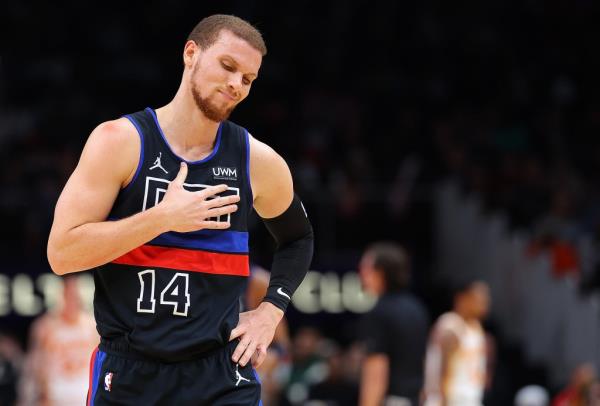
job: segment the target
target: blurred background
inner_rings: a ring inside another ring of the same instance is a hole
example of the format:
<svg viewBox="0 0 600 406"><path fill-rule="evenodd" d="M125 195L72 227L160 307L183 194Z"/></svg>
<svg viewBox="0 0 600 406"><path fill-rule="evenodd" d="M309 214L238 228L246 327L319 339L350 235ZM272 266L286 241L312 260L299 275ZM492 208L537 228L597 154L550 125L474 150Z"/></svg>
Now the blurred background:
<svg viewBox="0 0 600 406"><path fill-rule="evenodd" d="M3 2L0 10L0 354L6 367L0 368L0 388L5 404L13 404L32 341L31 322L61 302L61 282L51 274L45 252L54 206L91 130L98 124L147 107L160 107L172 99L182 77L181 54L187 35L202 17L215 13L235 14L258 26L270 48L249 98L230 117L285 157L315 230L315 256L310 272L287 313L290 346L273 373L272 404L308 404L312 399L337 398L336 404L352 404L338 397L357 391L360 365L359 319L374 306L376 298L364 292L356 267L363 251L371 241L393 240L409 250L412 267L411 290L425 302L431 322L452 306L449 284L456 278L473 277L489 283L492 305L484 326L495 342L494 369L485 405L510 405L522 386L537 384L554 396L573 383L572 374L584 365L592 371L600 366L600 193L596 183L600 173L600 104L599 3L589 0L512 2L492 0L461 6L455 2L321 1L268 2L247 0L210 2L75 2L59 7L51 2ZM274 243L258 218L252 219L251 258L256 267L269 268ZM88 306L94 291L90 275L82 274L78 285L83 305Z"/></svg>

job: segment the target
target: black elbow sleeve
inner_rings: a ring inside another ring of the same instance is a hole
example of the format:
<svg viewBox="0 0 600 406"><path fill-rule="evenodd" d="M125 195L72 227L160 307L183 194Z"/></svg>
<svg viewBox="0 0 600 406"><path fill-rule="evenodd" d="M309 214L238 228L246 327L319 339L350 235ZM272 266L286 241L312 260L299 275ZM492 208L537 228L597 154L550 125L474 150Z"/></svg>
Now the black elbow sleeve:
<svg viewBox="0 0 600 406"><path fill-rule="evenodd" d="M314 248L314 237L312 227L300 199L295 195L288 209L278 217L262 220L277 243L277 247L274 255L269 286L264 300L273 304L285 311L293 294L301 283L307 273L312 259Z"/></svg>

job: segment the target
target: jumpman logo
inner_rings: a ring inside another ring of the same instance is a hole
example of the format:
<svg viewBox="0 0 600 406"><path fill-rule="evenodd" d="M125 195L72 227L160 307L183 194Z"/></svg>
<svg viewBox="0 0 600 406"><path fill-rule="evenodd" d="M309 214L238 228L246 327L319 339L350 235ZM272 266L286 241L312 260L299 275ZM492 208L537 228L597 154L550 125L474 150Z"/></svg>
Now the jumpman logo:
<svg viewBox="0 0 600 406"><path fill-rule="evenodd" d="M165 174L168 174L168 171L162 167L161 162L162 152L159 152L159 155L154 162L154 165L149 169L152 170L158 168L165 172Z"/></svg>
<svg viewBox="0 0 600 406"><path fill-rule="evenodd" d="M251 382L250 381L250 380L241 376L241 375L238 370L238 364L236 364L236 368L235 372L236 376L235 378L237 381L235 385L236 386L237 386L243 381Z"/></svg>

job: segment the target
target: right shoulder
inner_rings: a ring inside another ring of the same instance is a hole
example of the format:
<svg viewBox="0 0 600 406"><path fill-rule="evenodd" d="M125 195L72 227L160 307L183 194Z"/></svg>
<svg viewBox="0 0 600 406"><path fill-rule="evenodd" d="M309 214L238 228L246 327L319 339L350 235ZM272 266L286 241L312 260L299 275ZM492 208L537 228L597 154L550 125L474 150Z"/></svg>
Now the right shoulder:
<svg viewBox="0 0 600 406"><path fill-rule="evenodd" d="M33 321L30 328L30 339L34 345L40 344L45 336L47 336L49 331L51 331L52 319L52 313L46 313Z"/></svg>
<svg viewBox="0 0 600 406"><path fill-rule="evenodd" d="M139 137L136 128L129 119L124 117L117 119L103 122L96 127L91 133L87 142L92 142L96 145L108 148L120 149L121 148L134 147L137 143L139 146Z"/></svg>
<svg viewBox="0 0 600 406"><path fill-rule="evenodd" d="M104 165L109 164L112 171L119 179L123 186L127 184L134 174L138 163L142 146L140 137L137 130L133 124L129 119L124 117L117 119L104 122L98 125L91 133L81 154L80 165L89 163L92 168L98 163Z"/></svg>
<svg viewBox="0 0 600 406"><path fill-rule="evenodd" d="M438 319L436 323L436 330L441 334L452 334L458 337L460 336L464 327L464 323L461 317L457 314L453 312L448 312L441 315Z"/></svg>

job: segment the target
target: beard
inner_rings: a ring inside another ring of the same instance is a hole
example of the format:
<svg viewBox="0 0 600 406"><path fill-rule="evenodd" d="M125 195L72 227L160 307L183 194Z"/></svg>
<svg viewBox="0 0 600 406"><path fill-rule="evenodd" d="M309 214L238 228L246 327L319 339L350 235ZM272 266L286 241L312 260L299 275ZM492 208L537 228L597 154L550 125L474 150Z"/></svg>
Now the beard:
<svg viewBox="0 0 600 406"><path fill-rule="evenodd" d="M191 91L195 102L200 111L211 121L220 122L224 121L228 119L235 106L228 108L220 108L213 103L209 98L204 98L201 96L199 90L195 87L193 85Z"/></svg>

